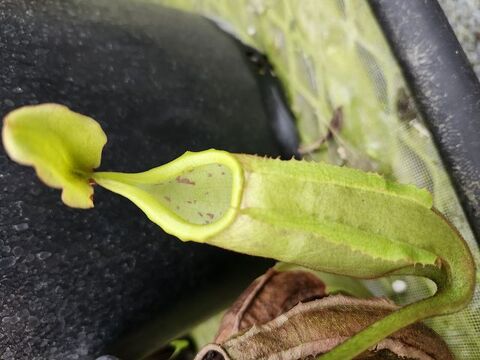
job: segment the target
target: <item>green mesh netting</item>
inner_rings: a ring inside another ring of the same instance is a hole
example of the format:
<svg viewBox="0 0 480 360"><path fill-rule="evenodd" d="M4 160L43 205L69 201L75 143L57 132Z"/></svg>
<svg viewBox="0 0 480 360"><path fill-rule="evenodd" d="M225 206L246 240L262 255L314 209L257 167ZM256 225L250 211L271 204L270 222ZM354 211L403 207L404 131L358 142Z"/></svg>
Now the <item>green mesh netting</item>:
<svg viewBox="0 0 480 360"><path fill-rule="evenodd" d="M366 2L355 0L234 0L153 0L178 8L202 14L219 22L243 41L265 53L274 66L276 73L283 83L300 132L303 150L309 158L382 173L388 177L427 188L434 194L435 206L453 222L468 242L478 264L480 260L478 248L429 133L417 112L409 94L399 68ZM478 285L473 302L466 310L451 316L438 317L427 323L441 334L459 359L480 359L480 293ZM398 303L403 304L430 295L434 290L428 281L416 278L388 279L365 282L374 294L389 296Z"/></svg>

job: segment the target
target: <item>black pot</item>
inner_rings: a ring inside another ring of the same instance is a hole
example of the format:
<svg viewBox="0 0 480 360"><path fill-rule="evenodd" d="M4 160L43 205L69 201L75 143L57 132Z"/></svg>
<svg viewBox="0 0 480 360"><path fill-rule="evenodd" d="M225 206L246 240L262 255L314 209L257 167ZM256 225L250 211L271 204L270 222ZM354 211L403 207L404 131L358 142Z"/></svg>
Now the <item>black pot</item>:
<svg viewBox="0 0 480 360"><path fill-rule="evenodd" d="M0 6L0 111L2 115L19 106L48 102L57 102L97 119L106 131L109 140L104 152L102 169L132 172L145 170L172 160L187 150L197 151L213 147L230 151L274 155L291 151L296 142L288 139L289 150L279 146L266 111L283 107L273 99L262 99L262 94L279 92L270 80L260 85L243 48L206 19L136 1L118 0L48 0L2 0ZM90 359L109 351L125 359L138 358L227 304L252 279L269 265L269 261L237 255L206 246L181 242L164 233L127 200L97 188L94 209L87 211L70 209L61 204L59 191L41 186L32 169L14 164L2 150L0 157L1 238L0 243L0 348L4 359Z"/></svg>

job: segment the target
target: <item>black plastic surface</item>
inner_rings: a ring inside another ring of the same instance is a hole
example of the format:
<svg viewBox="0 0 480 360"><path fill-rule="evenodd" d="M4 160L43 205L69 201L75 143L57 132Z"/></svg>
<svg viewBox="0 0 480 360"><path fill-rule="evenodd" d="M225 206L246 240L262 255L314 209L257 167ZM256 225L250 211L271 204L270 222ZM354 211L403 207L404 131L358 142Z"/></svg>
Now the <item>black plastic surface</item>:
<svg viewBox="0 0 480 360"><path fill-rule="evenodd" d="M272 128L279 143L282 149L282 154L284 158L289 159L292 157L301 158L298 151L300 141L298 131L295 124L295 119L286 99L283 90L282 85L276 76L273 68L266 56L256 50L246 45L241 44L244 48L252 69L256 75L263 103L268 114Z"/></svg>
<svg viewBox="0 0 480 360"><path fill-rule="evenodd" d="M370 0L374 12L387 37L392 49L400 64L421 112L435 140L442 158L477 239L480 242L480 84L442 10L436 0L409 1L397 0Z"/></svg>
<svg viewBox="0 0 480 360"><path fill-rule="evenodd" d="M247 63L243 52L231 38L204 19L136 1L120 0L2 0L0 6L0 116L21 105L51 102L62 103L99 121L110 138L104 152L101 169L134 172L157 166L175 158L187 150L200 150L212 147L238 152L279 155L280 151L265 113L256 80ZM157 317L157 333L147 333L135 350L115 347L123 359L131 358L181 331L187 323L192 323L226 303L268 265L266 261L232 254L210 247L180 242L165 234L126 199L96 188L94 209L87 211L66 208L60 201L60 192L41 185L32 169L12 163L0 150L0 346L2 359L63 359L91 359L104 353L107 347L148 320Z"/></svg>

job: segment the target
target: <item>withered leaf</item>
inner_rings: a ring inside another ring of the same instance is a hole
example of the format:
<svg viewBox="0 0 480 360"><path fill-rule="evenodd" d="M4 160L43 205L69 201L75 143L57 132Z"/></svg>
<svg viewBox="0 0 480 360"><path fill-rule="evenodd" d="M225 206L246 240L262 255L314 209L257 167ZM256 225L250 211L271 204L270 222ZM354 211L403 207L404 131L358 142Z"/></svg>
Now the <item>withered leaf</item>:
<svg viewBox="0 0 480 360"><path fill-rule="evenodd" d="M306 271L296 271L278 272L272 268L252 283L239 297L223 317L216 337L214 342L221 343L233 335L256 324L257 325L265 323L275 318L285 312L291 309L300 302L320 298L325 296L325 285L318 277L311 273Z"/></svg>
<svg viewBox="0 0 480 360"><path fill-rule="evenodd" d="M289 311L262 325L256 325L232 337L220 344L210 344L203 348L197 356L195 360L247 360L258 359L281 360L292 360L308 358L327 352L359 331L399 308L388 300L380 298L364 299L358 299L341 295L332 295L321 299L299 304ZM418 323L407 327L386 338L369 351L356 358L365 360L390 359L452 360L453 356L444 342L435 332L422 324Z"/></svg>

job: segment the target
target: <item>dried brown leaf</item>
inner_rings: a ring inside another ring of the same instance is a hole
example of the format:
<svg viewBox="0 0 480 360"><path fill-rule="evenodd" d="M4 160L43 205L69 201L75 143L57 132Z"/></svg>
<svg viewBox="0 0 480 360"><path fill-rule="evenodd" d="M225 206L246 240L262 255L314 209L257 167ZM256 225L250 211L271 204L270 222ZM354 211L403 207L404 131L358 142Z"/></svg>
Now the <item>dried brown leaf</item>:
<svg viewBox="0 0 480 360"><path fill-rule="evenodd" d="M219 345L211 344L202 349L197 356L195 360L250 360L255 359L284 360L292 360L308 358L327 352L359 331L399 308L388 300L379 298L365 299L358 299L341 295L333 295L321 299L299 304L289 311L262 325L256 325L230 338ZM452 360L453 356L444 342L435 332L422 324L413 324L391 335L357 358L365 360L390 359Z"/></svg>
<svg viewBox="0 0 480 360"><path fill-rule="evenodd" d="M271 268L262 276L253 282L239 297L223 317L215 341L217 343L221 343L233 335L256 324L256 325L263 324L275 318L285 312L293 308L296 304L325 296L325 285L320 279L311 273L304 271L297 271L279 272Z"/></svg>

